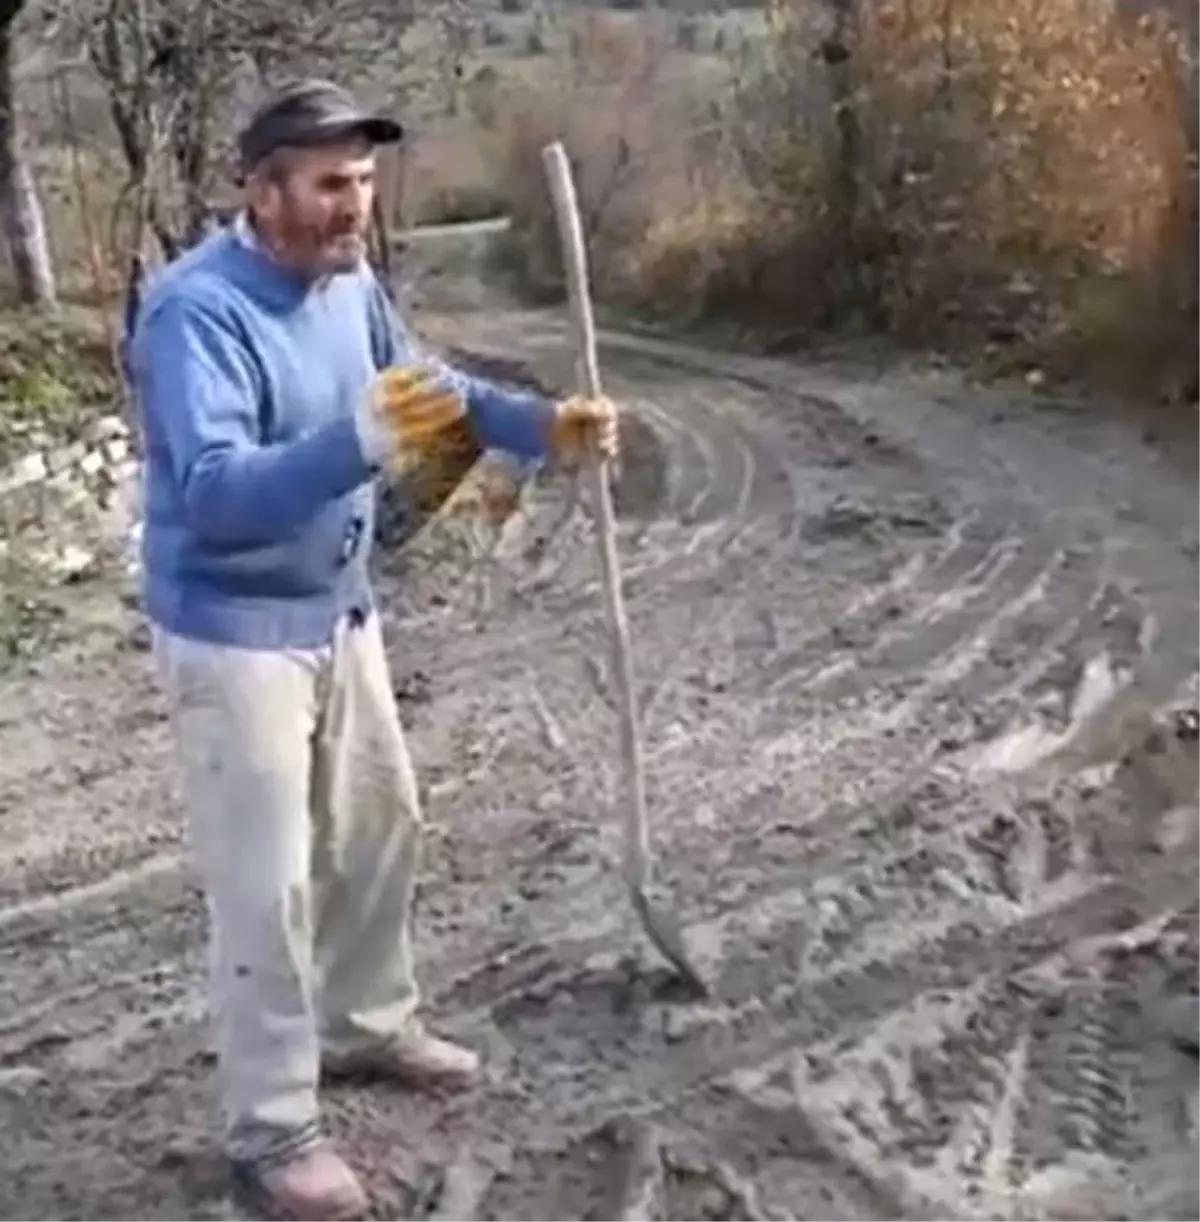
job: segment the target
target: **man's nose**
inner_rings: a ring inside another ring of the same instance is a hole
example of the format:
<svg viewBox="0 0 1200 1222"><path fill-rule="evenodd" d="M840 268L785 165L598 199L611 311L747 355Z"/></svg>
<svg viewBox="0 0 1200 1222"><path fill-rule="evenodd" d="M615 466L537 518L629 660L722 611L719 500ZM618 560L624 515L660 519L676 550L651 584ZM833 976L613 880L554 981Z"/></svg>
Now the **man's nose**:
<svg viewBox="0 0 1200 1222"><path fill-rule="evenodd" d="M348 210L355 220L362 223L370 216L372 189L370 185L359 185L351 191L348 203Z"/></svg>
<svg viewBox="0 0 1200 1222"><path fill-rule="evenodd" d="M348 225L354 224L362 226L369 214L369 202L364 202L360 191L348 191L342 195L338 202L337 216L342 223Z"/></svg>

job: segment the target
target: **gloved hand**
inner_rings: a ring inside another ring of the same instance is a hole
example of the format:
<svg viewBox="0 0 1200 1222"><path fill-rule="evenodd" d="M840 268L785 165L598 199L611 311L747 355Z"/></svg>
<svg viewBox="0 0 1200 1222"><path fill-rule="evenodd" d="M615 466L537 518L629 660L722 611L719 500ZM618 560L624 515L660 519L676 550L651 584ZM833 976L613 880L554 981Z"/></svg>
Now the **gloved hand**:
<svg viewBox="0 0 1200 1222"><path fill-rule="evenodd" d="M551 423L551 449L557 461L567 467L578 465L589 452L607 459L616 459L619 447L618 416L615 404L606 397L588 398L582 395L574 395L556 404L554 417Z"/></svg>
<svg viewBox="0 0 1200 1222"><path fill-rule="evenodd" d="M384 463L398 471L460 445L466 430L467 407L461 396L438 379L434 370L419 365L388 368L375 380L364 399L358 420L361 443L370 462ZM577 465L591 451L604 458L616 458L618 450L617 409L607 397L589 398L576 394L553 404L548 440L552 457L566 467Z"/></svg>
<svg viewBox="0 0 1200 1222"><path fill-rule="evenodd" d="M385 464L397 471L424 457L435 455L443 446L458 444L467 408L460 395L437 380L432 371L420 366L386 368L372 383L361 405L358 420L360 442L369 461Z"/></svg>

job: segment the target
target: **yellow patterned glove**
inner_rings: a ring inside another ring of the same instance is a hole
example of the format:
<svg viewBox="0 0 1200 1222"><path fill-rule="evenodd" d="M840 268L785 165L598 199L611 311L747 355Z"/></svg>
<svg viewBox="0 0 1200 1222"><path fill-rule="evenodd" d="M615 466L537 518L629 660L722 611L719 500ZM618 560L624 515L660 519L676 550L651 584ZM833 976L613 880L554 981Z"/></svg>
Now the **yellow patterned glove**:
<svg viewBox="0 0 1200 1222"><path fill-rule="evenodd" d="M364 440L364 450L372 460L386 464L394 470L402 469L433 455L446 443L458 440L466 419L466 406L458 394L438 383L428 369L417 367L390 367L381 373L368 390L360 417L360 425Z"/></svg>
<svg viewBox="0 0 1200 1222"><path fill-rule="evenodd" d="M615 459L618 454L618 414L615 404L606 397L590 398L576 394L556 404L554 417L551 424L551 448L557 461L568 467L578 465L587 454L594 453L604 459Z"/></svg>
<svg viewBox="0 0 1200 1222"><path fill-rule="evenodd" d="M480 451L469 424L465 402L438 378L435 370L419 364L386 369L375 379L361 401L356 423L363 453L369 464L385 469L392 480L402 480L413 508L422 515L436 512L458 485Z"/></svg>

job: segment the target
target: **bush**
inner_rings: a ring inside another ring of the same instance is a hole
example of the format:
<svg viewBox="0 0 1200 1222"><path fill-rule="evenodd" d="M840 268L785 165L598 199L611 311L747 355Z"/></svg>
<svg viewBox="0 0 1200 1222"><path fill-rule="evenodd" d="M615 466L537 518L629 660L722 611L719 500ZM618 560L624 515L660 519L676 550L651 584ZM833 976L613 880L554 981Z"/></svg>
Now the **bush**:
<svg viewBox="0 0 1200 1222"><path fill-rule="evenodd" d="M501 160L500 181L512 220L506 251L507 265L538 299L557 298L562 289L559 241L541 157L544 145L561 138L571 157L591 260L593 282L598 296L635 300L640 296L641 254L645 235L662 214L684 206L692 192L691 173L698 168L687 132L694 124L692 96L666 69L669 52L660 36L646 26L604 15L587 14L574 24L566 58L513 100L500 127Z"/></svg>
<svg viewBox="0 0 1200 1222"><path fill-rule="evenodd" d="M768 167L758 206L769 223L741 227L748 240L740 255L751 271L783 254L791 268L789 297L773 303L800 324L850 318L910 341L989 343L1015 349L1014 360L1056 364L1063 373L1136 354L1150 382L1170 381L1195 364L1195 94L1179 41L1155 22L1120 23L1087 0L909 0L903 5L863 5L855 24L815 26L805 4L778 5L772 17L772 69L752 96L769 138L752 153ZM667 248L658 257L680 263L680 251ZM755 232L773 235L765 252ZM814 60L824 67L814 88ZM780 225L789 233L780 251ZM1148 330L1159 338L1148 350Z"/></svg>
<svg viewBox="0 0 1200 1222"><path fill-rule="evenodd" d="M563 88L523 104L507 129L504 186L516 219L514 263L541 292L557 283L557 246L538 157L545 140L563 137L573 157L590 228L598 294L694 319L721 312L794 329L853 325L921 345L967 344L990 354L999 368L1038 364L1050 372L1129 380L1129 388L1177 397L1194 392L1197 351L1196 57L1162 21L1122 19L1092 0L920 0L816 6L809 0L774 0L756 69L713 125L676 103L680 90L648 36L613 20L589 19L575 37Z"/></svg>
<svg viewBox="0 0 1200 1222"><path fill-rule="evenodd" d="M408 225L436 225L482 220L505 214L508 202L496 181L497 154L486 130L458 131L423 136L413 147L403 180L402 221Z"/></svg>

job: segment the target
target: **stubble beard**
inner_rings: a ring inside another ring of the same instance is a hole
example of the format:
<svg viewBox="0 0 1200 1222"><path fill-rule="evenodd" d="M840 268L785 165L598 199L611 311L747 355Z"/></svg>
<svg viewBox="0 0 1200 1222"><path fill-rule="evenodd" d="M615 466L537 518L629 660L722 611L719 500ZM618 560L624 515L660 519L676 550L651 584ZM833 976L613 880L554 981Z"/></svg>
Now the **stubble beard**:
<svg viewBox="0 0 1200 1222"><path fill-rule="evenodd" d="M353 234L327 239L322 245L322 261L331 275L340 272L351 272L359 266L365 254L366 244L362 234Z"/></svg>

